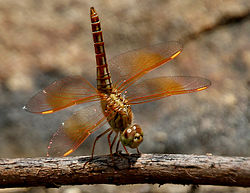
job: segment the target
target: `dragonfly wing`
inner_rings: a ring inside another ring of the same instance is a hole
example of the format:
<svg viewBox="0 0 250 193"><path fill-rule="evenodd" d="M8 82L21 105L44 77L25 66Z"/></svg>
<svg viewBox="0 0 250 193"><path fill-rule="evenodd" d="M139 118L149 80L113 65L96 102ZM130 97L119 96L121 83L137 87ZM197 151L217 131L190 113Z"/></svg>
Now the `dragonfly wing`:
<svg viewBox="0 0 250 193"><path fill-rule="evenodd" d="M76 112L66 121L65 121L53 136L50 141L48 148L48 156L66 156L70 154L76 150L79 146L79 145L85 141L88 136L102 126L107 122L106 118L103 113L99 102L95 103Z"/></svg>
<svg viewBox="0 0 250 193"><path fill-rule="evenodd" d="M46 88L38 93L30 99L24 109L30 112L35 113L46 114L51 113L76 104L84 103L93 101L98 100L98 95L96 90L85 78L78 76L73 77L68 77L58 81L56 81L51 84Z"/></svg>
<svg viewBox="0 0 250 193"><path fill-rule="evenodd" d="M109 61L109 65L113 80L114 80L116 88L121 91L125 90L125 89L147 73L152 70L169 61L174 58L180 53L182 49L182 45L177 42L169 42L165 43L159 44L153 46L131 51L120 55L113 58Z"/></svg>
<svg viewBox="0 0 250 193"><path fill-rule="evenodd" d="M144 103L153 101L158 100L162 98L174 95L189 93L203 90L207 88L211 85L210 81L206 79L198 77L180 76L174 76L172 77L161 77L143 80L142 81L135 84L127 89L127 92L126 97L131 105L136 104Z"/></svg>

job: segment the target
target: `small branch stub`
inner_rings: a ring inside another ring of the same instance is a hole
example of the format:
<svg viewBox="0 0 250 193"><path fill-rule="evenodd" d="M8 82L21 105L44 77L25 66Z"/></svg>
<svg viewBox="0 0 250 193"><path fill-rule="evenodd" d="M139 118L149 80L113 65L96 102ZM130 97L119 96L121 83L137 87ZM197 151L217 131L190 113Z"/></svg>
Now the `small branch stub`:
<svg viewBox="0 0 250 193"><path fill-rule="evenodd" d="M196 155L166 154L143 154L141 155L119 155L115 155L113 160L108 156L95 156L93 160L88 163L84 166L85 162L90 158L85 156L75 157L51 158L28 158L6 159L0 159L0 188L15 187L25 187L36 186L57 187L64 185L91 184L137 184L145 183L152 184L156 183L161 184L169 183L180 184L211 185L237 186L246 187L250 187L250 157L231 157Z"/></svg>

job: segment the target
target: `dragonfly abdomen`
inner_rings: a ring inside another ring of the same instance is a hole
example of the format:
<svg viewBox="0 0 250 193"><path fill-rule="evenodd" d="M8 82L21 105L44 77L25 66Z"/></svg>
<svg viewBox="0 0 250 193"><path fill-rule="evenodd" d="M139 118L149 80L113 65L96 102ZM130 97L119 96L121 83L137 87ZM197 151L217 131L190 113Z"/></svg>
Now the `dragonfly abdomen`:
<svg viewBox="0 0 250 193"><path fill-rule="evenodd" d="M92 27L92 31L94 44L96 57L97 69L97 88L100 92L105 93L110 93L112 90L112 83L110 73L108 69L108 65L107 64L105 51L104 44L101 27L99 18L94 8L92 7L90 10L91 23Z"/></svg>

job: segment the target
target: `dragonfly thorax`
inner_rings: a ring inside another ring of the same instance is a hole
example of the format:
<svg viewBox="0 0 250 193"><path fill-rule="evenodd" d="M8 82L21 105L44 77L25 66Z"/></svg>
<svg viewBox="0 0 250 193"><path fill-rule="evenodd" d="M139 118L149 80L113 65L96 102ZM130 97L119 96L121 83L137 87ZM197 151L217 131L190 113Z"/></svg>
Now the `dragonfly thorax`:
<svg viewBox="0 0 250 193"><path fill-rule="evenodd" d="M110 95L104 93L103 97L104 97L101 103L102 104L102 108L112 129L117 132L120 132L120 140L123 145L128 146L131 148L137 148L143 140L143 134L142 130L140 126L136 124L132 126L132 120L133 116L132 112L131 107L125 97L125 96L113 89Z"/></svg>
<svg viewBox="0 0 250 193"><path fill-rule="evenodd" d="M105 94L104 97L105 99L101 101L103 111L106 116L109 123L113 130L115 130L117 132L122 132L127 128L131 126L133 116L132 112L131 107L128 103L128 102L123 95L115 90L114 90L109 94Z"/></svg>

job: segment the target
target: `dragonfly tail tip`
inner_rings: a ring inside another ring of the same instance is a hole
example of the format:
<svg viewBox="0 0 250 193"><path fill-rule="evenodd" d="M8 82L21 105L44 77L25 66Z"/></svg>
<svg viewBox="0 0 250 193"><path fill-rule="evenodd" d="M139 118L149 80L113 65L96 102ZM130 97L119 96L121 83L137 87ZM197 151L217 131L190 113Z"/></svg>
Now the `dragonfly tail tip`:
<svg viewBox="0 0 250 193"><path fill-rule="evenodd" d="M91 16L96 14L96 12L94 8L95 7L90 7L90 14Z"/></svg>

